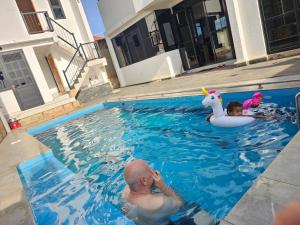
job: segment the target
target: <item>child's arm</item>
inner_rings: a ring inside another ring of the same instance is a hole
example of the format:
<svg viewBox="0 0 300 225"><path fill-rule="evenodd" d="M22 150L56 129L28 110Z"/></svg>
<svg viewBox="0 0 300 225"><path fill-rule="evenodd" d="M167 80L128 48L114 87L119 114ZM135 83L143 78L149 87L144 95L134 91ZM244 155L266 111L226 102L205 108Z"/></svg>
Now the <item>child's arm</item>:
<svg viewBox="0 0 300 225"><path fill-rule="evenodd" d="M206 117L206 121L209 122L210 122L210 119L213 115L213 113L212 113Z"/></svg>
<svg viewBox="0 0 300 225"><path fill-rule="evenodd" d="M279 118L275 115L265 116L267 115L244 115L250 117L251 117L255 119L271 120L277 119Z"/></svg>

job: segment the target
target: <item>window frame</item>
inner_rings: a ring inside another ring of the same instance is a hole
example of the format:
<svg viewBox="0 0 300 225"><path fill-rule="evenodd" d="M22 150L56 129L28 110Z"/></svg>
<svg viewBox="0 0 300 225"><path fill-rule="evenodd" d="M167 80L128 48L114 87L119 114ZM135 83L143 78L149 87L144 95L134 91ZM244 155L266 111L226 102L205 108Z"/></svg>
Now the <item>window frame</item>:
<svg viewBox="0 0 300 225"><path fill-rule="evenodd" d="M61 1L62 0L55 0L58 2L59 6L53 6L51 2L51 0L48 0L49 5L50 7L55 20L64 19L66 19L66 15L62 6ZM55 13L54 9L58 9L56 8L60 8L62 12L63 16L62 18L58 18Z"/></svg>

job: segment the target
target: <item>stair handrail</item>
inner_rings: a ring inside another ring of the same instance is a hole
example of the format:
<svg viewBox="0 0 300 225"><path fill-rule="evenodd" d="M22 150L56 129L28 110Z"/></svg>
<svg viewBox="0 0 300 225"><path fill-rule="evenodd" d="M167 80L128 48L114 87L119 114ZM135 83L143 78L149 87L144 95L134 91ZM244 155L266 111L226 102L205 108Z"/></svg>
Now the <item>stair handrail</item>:
<svg viewBox="0 0 300 225"><path fill-rule="evenodd" d="M297 123L300 130L300 92L298 93L297 93L295 97L296 107L296 111Z"/></svg>
<svg viewBox="0 0 300 225"><path fill-rule="evenodd" d="M67 82L68 86L70 90L73 88L76 81L78 77L81 73L84 67L87 62L86 57L83 56L81 52L82 50L82 44L79 44L78 48L77 49L73 55L66 68L63 72L65 78ZM78 57L82 57L83 62L81 66L80 63L77 58ZM69 70L73 70L74 74L70 77L68 76L69 72ZM75 65L75 71L74 68L71 68L72 65Z"/></svg>
<svg viewBox="0 0 300 225"><path fill-rule="evenodd" d="M76 51L73 55L68 65L64 71L63 69L63 73L68 85L69 89L71 90L74 86L83 70L84 70L85 65L90 61L96 59L101 58L101 54L100 54L98 46L96 42L88 42L84 43L80 43ZM72 73L71 76L69 76L71 72Z"/></svg>
<svg viewBox="0 0 300 225"><path fill-rule="evenodd" d="M33 12L21 12L21 15L25 25L29 34L35 34L47 32L53 32L51 23L48 18L49 18L48 12L46 11L35 11ZM32 28L38 29L36 30L32 30ZM42 15L44 16L44 18L39 16ZM46 28L45 24L46 22L47 26Z"/></svg>
<svg viewBox="0 0 300 225"><path fill-rule="evenodd" d="M48 21L50 22L51 26L51 30L52 32L56 30L55 28L54 30L53 24L57 25L60 28L64 31L68 33L67 34L71 36L73 40L74 43L70 43L67 39L58 34L57 33L57 37L72 47L77 50L79 46L76 38L74 33L70 31L53 19L47 14L49 13L45 14L45 17L46 15Z"/></svg>

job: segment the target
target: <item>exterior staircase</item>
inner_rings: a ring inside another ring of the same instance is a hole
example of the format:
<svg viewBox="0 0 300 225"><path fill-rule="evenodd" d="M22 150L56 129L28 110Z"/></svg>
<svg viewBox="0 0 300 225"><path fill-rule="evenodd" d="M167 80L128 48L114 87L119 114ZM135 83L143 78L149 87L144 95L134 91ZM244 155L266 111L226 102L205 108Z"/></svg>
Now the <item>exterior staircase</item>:
<svg viewBox="0 0 300 225"><path fill-rule="evenodd" d="M40 33L49 32L53 32L55 35L56 42L63 48L73 55L70 60L68 66L62 71L69 88L69 95L76 98L79 91L87 75L90 68L89 66L91 62L97 60L105 65L106 61L104 57L101 56L99 49L99 47L96 42L78 43L75 34L60 24L49 16L47 11L42 11L38 12L22 13L23 18L29 32L33 34Z"/></svg>

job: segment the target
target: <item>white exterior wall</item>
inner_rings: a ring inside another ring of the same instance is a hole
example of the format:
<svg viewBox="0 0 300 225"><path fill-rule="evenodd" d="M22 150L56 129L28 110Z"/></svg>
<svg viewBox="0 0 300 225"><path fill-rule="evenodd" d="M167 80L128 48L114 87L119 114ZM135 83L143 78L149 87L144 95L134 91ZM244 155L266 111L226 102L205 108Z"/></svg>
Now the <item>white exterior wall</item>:
<svg viewBox="0 0 300 225"><path fill-rule="evenodd" d="M48 45L46 46L35 47L34 50L40 66L42 70L49 89L49 91L52 96L57 95L58 95L58 91L59 92L52 73L48 65L46 58L50 53L50 46Z"/></svg>
<svg viewBox="0 0 300 225"><path fill-rule="evenodd" d="M120 80L121 86L125 86L142 83L153 81L159 79L174 77L182 72L182 62L180 57L179 50L172 50L174 51L167 52L154 57L149 58L147 59L119 69L120 71L119 76L122 76L122 80Z"/></svg>
<svg viewBox="0 0 300 225"><path fill-rule="evenodd" d="M12 90L8 90L6 91L0 92L0 108L2 105L2 109L5 116L18 112L22 111L21 110L19 106L15 96Z"/></svg>
<svg viewBox="0 0 300 225"><path fill-rule="evenodd" d="M136 11L137 12L141 10L146 7L153 2L155 1L153 0L133 0L135 9Z"/></svg>
<svg viewBox="0 0 300 225"><path fill-rule="evenodd" d="M64 87L68 92L69 88L68 85L63 73L63 69L64 71L68 65L70 60L72 56L72 54L66 51L60 47L56 45L53 45L51 48L50 52L54 60L56 66L60 75Z"/></svg>
<svg viewBox="0 0 300 225"><path fill-rule="evenodd" d="M111 40L116 35L123 31L130 26L156 9L163 8L172 7L183 0L166 1L168 0L125 0L121 1L115 0L101 0L98 5L106 28L107 42L109 49L121 86L136 84L173 76L173 74L179 74L180 70L177 68L172 72L172 66L167 67L166 58L167 53L144 60L135 64L120 68ZM231 27L231 31L236 55L236 63L243 63L252 60L262 58L267 56L266 46L264 38L264 34L258 1L256 0L226 0L228 15ZM170 56L171 61L175 60L178 64L182 64L178 50L178 54Z"/></svg>
<svg viewBox="0 0 300 225"><path fill-rule="evenodd" d="M65 70L74 52L71 50L68 54L66 50L53 43L58 38L55 38L55 32L47 32L39 34L29 34L18 7L15 0L6 0L4 1L0 1L0 26L3 31L0 36L0 46L4 51L17 50L22 49L44 102L48 103L54 100L52 95L58 93L56 85L45 59L49 52L53 53L54 60L61 75L64 86L68 91L68 86L62 74L62 70ZM82 6L79 0L60 0L66 17L66 19L60 19L56 21L70 31L74 33L78 43L81 43L93 41L93 37L89 26ZM6 114L12 114L21 111L15 96L12 90L7 90L9 91L0 92L0 105L2 105ZM48 0L32 0L36 12L37 11L47 11L50 17L54 19Z"/></svg>
<svg viewBox="0 0 300 225"><path fill-rule="evenodd" d="M226 0L227 7L231 28L232 35L236 54L236 58L238 63L248 61L259 58L266 57L267 55L266 47L265 43L264 34L258 1L240 0Z"/></svg>
<svg viewBox="0 0 300 225"><path fill-rule="evenodd" d="M90 68L86 77L82 84L82 88L85 88L94 86L104 84L108 82L107 73L106 75L105 67L101 66L102 67L96 66Z"/></svg>
<svg viewBox="0 0 300 225"><path fill-rule="evenodd" d="M99 9L107 32L116 29L135 16L136 14L135 8L132 0L102 0L98 2Z"/></svg>
<svg viewBox="0 0 300 225"><path fill-rule="evenodd" d="M49 38L53 35L49 33L38 34L34 35L29 35L22 17L17 6L16 1L12 0L8 1L0 1L0 26L2 30L0 37L0 46L4 45L5 44L13 44L19 42L31 41L36 39L39 38Z"/></svg>
<svg viewBox="0 0 300 225"><path fill-rule="evenodd" d="M17 2L13 0L11 1L0 1L0 27L5 28L5 32L1 32L0 39L0 45L10 44L14 44L20 42L25 42L32 41L38 39L49 38L53 37L54 33L48 32L43 33L39 34L29 35L24 22L16 3ZM72 0L60 0L66 17L66 19L60 19L56 21L75 34L79 42L86 42L93 41L92 33L87 23L87 20L80 2ZM48 11L50 17L54 19L54 17L48 1L49 0L32 0L36 11Z"/></svg>
<svg viewBox="0 0 300 225"><path fill-rule="evenodd" d="M34 51L32 47L24 47L23 50L25 56L28 64L30 68L36 83L38 87L42 97L45 103L49 102L53 100L53 98L52 96L46 80L42 70L39 64L39 62Z"/></svg>

